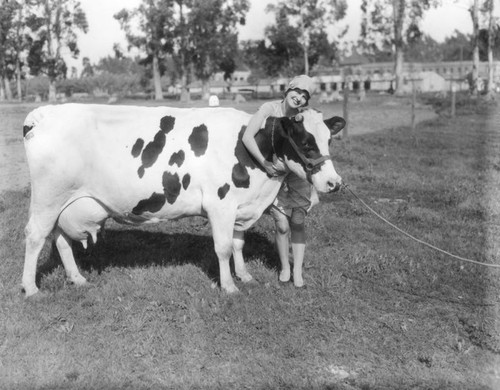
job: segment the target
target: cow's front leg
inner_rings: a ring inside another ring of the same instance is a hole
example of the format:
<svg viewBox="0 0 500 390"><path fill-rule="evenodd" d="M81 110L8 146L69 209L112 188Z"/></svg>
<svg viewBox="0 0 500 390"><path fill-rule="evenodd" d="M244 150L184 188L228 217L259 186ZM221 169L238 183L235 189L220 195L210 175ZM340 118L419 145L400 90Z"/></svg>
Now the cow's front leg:
<svg viewBox="0 0 500 390"><path fill-rule="evenodd" d="M219 264L220 280L221 288L228 293L234 293L239 291L235 284L231 274L229 263L233 246L233 240L232 240L235 215L225 210L218 210L207 212L209 221L211 225L215 251L218 257Z"/></svg>
<svg viewBox="0 0 500 390"><path fill-rule="evenodd" d="M242 281L246 283L251 281L253 278L251 274L247 270L244 262L243 253L242 253L245 241L244 240L244 231L238 231L234 230L233 235L233 257L235 268L236 276Z"/></svg>

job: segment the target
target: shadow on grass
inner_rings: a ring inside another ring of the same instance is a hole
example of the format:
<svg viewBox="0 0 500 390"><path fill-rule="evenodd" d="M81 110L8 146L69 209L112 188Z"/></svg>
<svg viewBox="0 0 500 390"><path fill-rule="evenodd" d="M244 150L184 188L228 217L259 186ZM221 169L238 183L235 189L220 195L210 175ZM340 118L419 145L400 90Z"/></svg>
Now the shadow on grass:
<svg viewBox="0 0 500 390"><path fill-rule="evenodd" d="M77 264L81 269L89 272L96 271L100 274L104 270L110 267L121 267L140 268L152 266L170 266L191 264L199 268L211 279L219 283L219 267L217 257L214 250L213 238L210 234L196 234L184 232L176 233L153 232L135 228L124 230L106 230L104 235L99 236L97 243L86 249L78 242L73 242L73 251ZM245 233L245 246L243 252L245 260L260 259L265 266L271 269L278 267L279 261L273 244L263 234L250 230ZM47 259L39 266L37 276L37 285L44 276L52 273L54 269L61 265L60 257L54 243L51 252ZM231 268L234 275L234 265L231 259Z"/></svg>

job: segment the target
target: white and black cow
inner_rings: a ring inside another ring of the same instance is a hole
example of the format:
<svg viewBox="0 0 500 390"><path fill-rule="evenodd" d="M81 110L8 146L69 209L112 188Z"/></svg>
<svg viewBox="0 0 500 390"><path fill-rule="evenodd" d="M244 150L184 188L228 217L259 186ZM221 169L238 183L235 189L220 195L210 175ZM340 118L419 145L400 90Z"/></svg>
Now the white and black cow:
<svg viewBox="0 0 500 390"><path fill-rule="evenodd" d="M230 108L173 108L67 104L40 107L28 114L24 124L24 140L31 179L31 199L29 221L26 227L26 250L22 283L27 297L39 292L35 282L38 256L47 238L54 238L69 280L79 286L87 282L76 266L71 247L71 240L80 241L85 247L89 238L94 242L105 220L110 217L121 223L142 224L199 215L207 217L212 227L215 250L219 260L221 288L229 292L238 291L230 274L229 260L233 253L236 275L245 282L253 279L245 268L242 255L243 232L256 222L278 193L283 177L270 178L250 156L241 141L243 131L250 118L250 114ZM283 159L288 169L307 179L322 193L337 190L342 182L329 157L329 140L332 132L338 132L346 122L338 116L324 121L320 112L307 110L300 121L283 118L269 118L256 138L264 154L270 161L274 154Z"/></svg>

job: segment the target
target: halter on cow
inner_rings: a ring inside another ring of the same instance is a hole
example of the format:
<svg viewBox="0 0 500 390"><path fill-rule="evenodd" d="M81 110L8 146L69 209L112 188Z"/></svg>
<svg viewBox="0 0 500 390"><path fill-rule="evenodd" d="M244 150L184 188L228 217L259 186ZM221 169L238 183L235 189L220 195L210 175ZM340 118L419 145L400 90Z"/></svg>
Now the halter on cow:
<svg viewBox="0 0 500 390"><path fill-rule="evenodd" d="M22 284L28 297L39 291L35 283L37 258L47 238L53 237L70 281L78 285L87 283L75 264L70 241L77 240L86 246L88 238L94 242L106 219L111 218L124 223L142 224L196 215L206 216L211 223L215 250L219 260L221 288L229 292L238 291L230 274L229 261L232 253L234 259L236 275L245 282L252 279L245 267L242 254L243 241L233 231L244 231L257 221L276 196L284 177L270 178L248 153L241 142L241 135L251 116L241 111L222 108L188 109L134 107L67 104L37 108L26 117L24 129L26 154L30 170L32 191L29 222L26 227L26 252ZM335 133L345 122L337 117L323 121L321 113L308 109L303 115L303 122L284 118L270 118L256 137L264 156L271 161L274 153L282 159L289 170L308 180L321 192L336 191L342 183L329 157L328 141L333 128Z"/></svg>

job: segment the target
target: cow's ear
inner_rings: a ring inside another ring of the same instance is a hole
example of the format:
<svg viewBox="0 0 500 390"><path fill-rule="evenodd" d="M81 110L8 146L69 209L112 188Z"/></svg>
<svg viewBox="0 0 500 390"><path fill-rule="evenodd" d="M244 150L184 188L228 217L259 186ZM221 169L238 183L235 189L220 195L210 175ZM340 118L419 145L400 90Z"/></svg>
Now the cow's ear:
<svg viewBox="0 0 500 390"><path fill-rule="evenodd" d="M330 129L331 135L332 136L336 134L342 130L345 126L346 122L343 118L338 116L334 116L334 117L324 120L324 122L329 129Z"/></svg>

